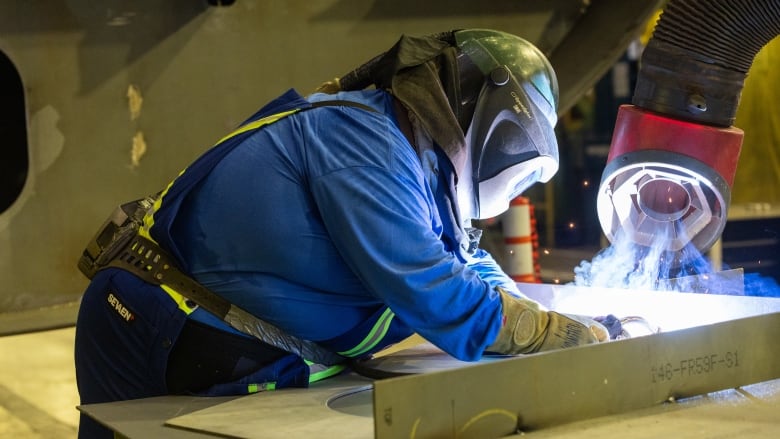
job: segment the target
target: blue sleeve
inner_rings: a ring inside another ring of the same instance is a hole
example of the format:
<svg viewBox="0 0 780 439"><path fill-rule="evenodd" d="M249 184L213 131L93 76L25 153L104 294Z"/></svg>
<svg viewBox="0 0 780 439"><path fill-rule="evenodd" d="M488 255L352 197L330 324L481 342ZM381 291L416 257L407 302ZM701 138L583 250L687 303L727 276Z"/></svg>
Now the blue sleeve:
<svg viewBox="0 0 780 439"><path fill-rule="evenodd" d="M501 268L492 256L486 251L482 249L478 249L467 263L467 266L477 272L480 278L488 283L493 287L500 286L508 292L520 297L525 297L519 290L515 281L508 276Z"/></svg>
<svg viewBox="0 0 780 439"><path fill-rule="evenodd" d="M478 359L489 344L493 342L499 329L501 306L498 296L489 283L447 251L440 239L440 220L416 155L398 130L388 124L384 129L377 128L377 117L363 128L352 120L350 129L354 134L343 132L311 141L329 143L330 151L339 150L338 166L323 170L311 183L312 193L328 233L345 261L371 292L386 303L401 321L452 356L469 362ZM329 163L326 157L316 163Z"/></svg>

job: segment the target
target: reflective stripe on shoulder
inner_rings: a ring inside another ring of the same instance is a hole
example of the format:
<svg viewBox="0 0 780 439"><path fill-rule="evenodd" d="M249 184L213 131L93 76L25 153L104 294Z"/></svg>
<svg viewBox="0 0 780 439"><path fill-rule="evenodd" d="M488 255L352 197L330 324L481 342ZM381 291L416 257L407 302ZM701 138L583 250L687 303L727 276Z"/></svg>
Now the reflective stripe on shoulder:
<svg viewBox="0 0 780 439"><path fill-rule="evenodd" d="M300 111L300 108L291 110L271 115L246 124L238 128L218 141L217 144L221 143L235 136L261 127L272 123L282 118Z"/></svg>
<svg viewBox="0 0 780 439"><path fill-rule="evenodd" d="M143 223L138 231L139 235L159 245L151 236L150 231L154 223L154 214L158 211L162 204L162 200L165 195L170 189L176 180L174 178L156 198L151 209L146 213L143 219ZM178 174L177 178L181 176L186 170L186 168Z"/></svg>
<svg viewBox="0 0 780 439"><path fill-rule="evenodd" d="M347 357L357 357L372 349L383 339L387 332L395 315L388 307L381 315L368 334L357 346L347 351L338 352L338 354Z"/></svg>

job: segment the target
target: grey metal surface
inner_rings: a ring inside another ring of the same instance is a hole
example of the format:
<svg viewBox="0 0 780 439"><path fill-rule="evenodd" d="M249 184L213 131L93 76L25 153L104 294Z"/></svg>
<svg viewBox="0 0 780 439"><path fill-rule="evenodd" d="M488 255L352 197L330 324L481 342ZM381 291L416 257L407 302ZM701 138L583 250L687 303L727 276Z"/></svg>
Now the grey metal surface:
<svg viewBox="0 0 780 439"><path fill-rule="evenodd" d="M354 374L346 374L314 384L310 389L292 389L260 393L242 397L216 397L166 396L108 403L81 405L78 409L127 439L168 438L176 439L214 437L282 438L287 439L303 437L363 438L370 437L373 429L373 415L370 389L372 381Z"/></svg>
<svg viewBox="0 0 780 439"><path fill-rule="evenodd" d="M776 338L780 330L780 312L608 343L532 355L504 361L377 381L374 385L374 416L376 438L501 437L520 431L530 431L570 422L650 407L673 398L682 398L769 380L780 377L780 356L776 348Z"/></svg>
<svg viewBox="0 0 780 439"><path fill-rule="evenodd" d="M351 374L313 384L310 389L292 389L254 394L207 409L170 419L166 423L166 425L233 437L251 438L286 439L302 437L345 438L369 438L373 427L373 420L367 407L345 410L346 401L334 402L350 394L358 394L370 388L372 381L362 377ZM339 410L328 408L331 401L338 406Z"/></svg>
<svg viewBox="0 0 780 439"><path fill-rule="evenodd" d="M231 397L214 397L208 398L188 396L163 396L158 397L108 403L84 405L77 407L80 411L97 420L102 424L128 438L160 438L181 439L215 437L210 433L166 427L165 423L166 419L226 403L235 398Z"/></svg>
<svg viewBox="0 0 780 439"><path fill-rule="evenodd" d="M631 7L603 8L617 0L452 2L443 0L357 2L346 0L238 0L232 6L214 8L199 0L139 1L54 0L50 1L0 2L0 50L9 57L20 74L27 104L29 173L19 198L0 217L0 313L34 309L78 301L87 282L76 268L76 260L89 239L116 204L156 192L198 155L270 99L292 86L305 94L324 81L344 73L394 44L401 33L422 34L464 27L490 27L512 32L539 44L550 55L561 78L561 92L567 101L583 94L621 53L651 1L633 2ZM583 19L598 9L602 18L593 24ZM40 321L42 329L51 326L43 312ZM606 12L618 28L603 21ZM571 76L563 70L577 67ZM574 29L580 36L568 35Z"/></svg>
<svg viewBox="0 0 780 439"><path fill-rule="evenodd" d="M671 437L691 439L710 439L714 437L776 439L780 425L777 416L780 405L780 379L654 405L648 408L618 413L612 415L563 424L517 434L517 437L563 439L589 437L618 437L626 439L656 439L660 437ZM208 425L205 430L193 430L186 426L185 416L199 417L204 414L217 417L222 413L243 413L240 426L234 426L230 431L242 430L232 437L259 438L274 437L272 431L264 428L263 419L289 423L284 428L286 439L302 437L373 437L373 416L372 391L356 385L356 392L342 398L344 404L353 404L352 414L367 418L369 422L340 422L338 417L334 417L327 431L331 436L320 434L302 434L310 428L305 426L309 407L300 403L297 415L285 410L280 412L264 404L259 410L255 409L256 398L246 397L227 403L218 398L161 397L82 407L84 411L111 425L120 433L129 438L148 438L153 437L186 438L227 437L228 433L211 431ZM181 415L182 428L162 425L171 414ZM308 405L317 411L330 400L332 395L327 395ZM331 385L351 378L342 376L332 379ZM194 413L199 407L204 413ZM355 401L347 402L352 397Z"/></svg>
<svg viewBox="0 0 780 439"><path fill-rule="evenodd" d="M444 352L431 343L425 342L424 343L395 353L391 355L373 358L360 362L356 372L379 379L403 375L420 374L471 366L476 363L458 360ZM511 356L493 355L485 356L479 360L480 364L515 358Z"/></svg>
<svg viewBox="0 0 780 439"><path fill-rule="evenodd" d="M780 420L777 415L780 410L780 380L765 382L656 405L650 408L571 423L559 426L514 435L510 437L522 437L526 439L574 439L607 437L612 438L637 439L682 438L688 439L739 438L762 439L776 439L780 433Z"/></svg>

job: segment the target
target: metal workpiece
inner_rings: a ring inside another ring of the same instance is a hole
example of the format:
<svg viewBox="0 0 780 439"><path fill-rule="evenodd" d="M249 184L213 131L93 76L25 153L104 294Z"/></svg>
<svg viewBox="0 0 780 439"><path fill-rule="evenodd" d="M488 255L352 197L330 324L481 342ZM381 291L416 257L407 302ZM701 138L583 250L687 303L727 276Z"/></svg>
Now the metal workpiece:
<svg viewBox="0 0 780 439"><path fill-rule="evenodd" d="M260 393L233 400L217 406L167 420L165 425L191 430L208 432L224 437L253 438L326 438L363 439L371 436L373 425L370 409L371 380L352 374L312 384L308 389L290 389ZM349 408L348 395L369 395L367 399L360 400L362 407Z"/></svg>
<svg viewBox="0 0 780 439"><path fill-rule="evenodd" d="M777 413L780 406L780 380L769 381L711 393L705 395L673 401L643 409L575 422L526 433L521 433L510 436L528 439L578 439L590 437L609 437L629 439L663 438L672 437L692 439L729 438L773 439L777 437L778 429Z"/></svg>
<svg viewBox="0 0 780 439"><path fill-rule="evenodd" d="M411 437L416 438L452 437L465 438L504 437L516 433L533 431L580 420L589 419L646 408L668 401L769 380L780 377L780 358L775 348L777 334L780 329L780 312L698 327L594 345L525 356L508 360L419 375L413 375L377 381L374 385L374 415L377 438Z"/></svg>
<svg viewBox="0 0 780 439"><path fill-rule="evenodd" d="M79 408L127 437L204 437L285 438L295 437L396 438L479 438L502 437L520 433L532 437L551 437L548 431L561 432L574 423L597 423L596 419L611 419L615 428L624 430L650 414L665 426L659 434L668 434L684 417L666 415L698 404L700 413L720 413L727 409L753 416L757 423L742 427L733 421L727 425L735 435L773 430L766 420L774 418L780 397L780 354L776 348L780 325L780 298L633 290L520 283L519 290L546 307L562 312L597 316L611 313L623 319L630 337L611 342L522 356L491 356L477 362L458 361L422 339L405 342L361 364L363 369L372 368L375 374L396 377L375 380L352 371L314 384L308 389L286 389L250 395L229 400L170 397L83 406ZM766 383L766 395L750 394L744 390L726 390L757 383ZM686 437L703 438L716 427L710 425ZM701 396L725 390L729 397ZM735 408L734 397L740 400L744 408ZM631 413L643 413L640 420ZM774 437L763 433L755 437Z"/></svg>
<svg viewBox="0 0 780 439"><path fill-rule="evenodd" d="M650 407L668 401L780 378L780 356L776 348L776 334L780 333L780 299L772 298L582 287L544 284L517 284L523 293L547 307L561 312L597 316L609 313L623 318L632 337L612 342L506 359L502 361L485 361L469 366L446 369L442 359L432 364L438 369L425 373L377 381L374 385L374 412L377 437L501 437L518 432L527 432L578 421ZM380 363L388 364L389 358Z"/></svg>

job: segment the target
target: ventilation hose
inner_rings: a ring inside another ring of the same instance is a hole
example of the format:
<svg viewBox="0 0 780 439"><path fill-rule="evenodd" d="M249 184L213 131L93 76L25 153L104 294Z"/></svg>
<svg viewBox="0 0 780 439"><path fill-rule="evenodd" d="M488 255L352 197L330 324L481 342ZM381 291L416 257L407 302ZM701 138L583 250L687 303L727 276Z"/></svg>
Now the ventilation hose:
<svg viewBox="0 0 780 439"><path fill-rule="evenodd" d="M725 228L732 187L744 133L733 125L744 81L756 55L766 44L780 33L780 0L670 0L666 5L652 36L643 52L632 104L620 107L597 199L598 216L604 233L611 242L626 239L641 246L654 248L660 244L680 265L712 247Z"/></svg>
<svg viewBox="0 0 780 439"><path fill-rule="evenodd" d="M633 101L636 106L684 120L717 126L727 127L733 124L744 81L756 55L765 45L780 33L780 0L672 0L667 5L643 54Z"/></svg>

